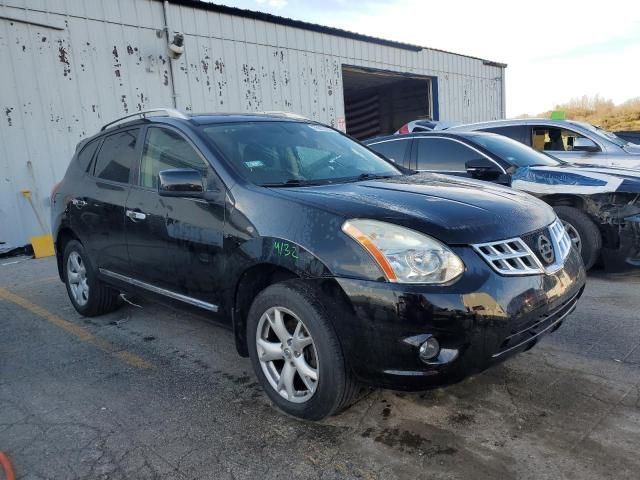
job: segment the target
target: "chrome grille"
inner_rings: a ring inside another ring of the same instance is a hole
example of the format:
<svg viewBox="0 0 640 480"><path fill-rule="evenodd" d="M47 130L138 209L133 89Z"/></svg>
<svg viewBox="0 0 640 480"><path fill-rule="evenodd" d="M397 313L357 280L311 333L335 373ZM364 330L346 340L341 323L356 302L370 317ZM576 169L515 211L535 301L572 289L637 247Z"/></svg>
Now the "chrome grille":
<svg viewBox="0 0 640 480"><path fill-rule="evenodd" d="M503 275L518 275L537 274L541 272L539 262L528 246L519 238L481 244L474 244L473 247L495 271Z"/></svg>
<svg viewBox="0 0 640 480"><path fill-rule="evenodd" d="M555 245L556 249L556 256L560 258L563 263L569 253L572 246L571 240L566 230L560 221L556 220L549 228L550 233Z"/></svg>
<svg viewBox="0 0 640 480"><path fill-rule="evenodd" d="M539 256L534 253L531 246L523 238L528 238L535 234L540 234L548 232L546 228L524 236L510 239L471 245L495 271L502 275L529 275L554 272L561 268L572 246L570 238L560 221L556 219L547 229L553 246L554 259L551 265L544 266L540 260Z"/></svg>

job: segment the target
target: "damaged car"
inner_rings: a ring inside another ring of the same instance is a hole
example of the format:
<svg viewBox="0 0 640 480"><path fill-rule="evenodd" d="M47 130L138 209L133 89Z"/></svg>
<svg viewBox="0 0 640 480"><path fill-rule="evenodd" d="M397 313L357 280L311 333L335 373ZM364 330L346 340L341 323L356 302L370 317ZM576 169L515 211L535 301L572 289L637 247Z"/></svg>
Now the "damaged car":
<svg viewBox="0 0 640 480"><path fill-rule="evenodd" d="M576 249L580 251L586 268L592 268L600 259L609 270L623 270L640 266L640 170L610 168L586 164L570 164L534 150L512 139L493 133L448 131L379 137L365 142L369 147L408 168L420 171L430 171L499 183L534 195L552 206L565 227Z"/></svg>
<svg viewBox="0 0 640 480"><path fill-rule="evenodd" d="M258 380L274 404L292 416L316 420L340 411L358 398L364 384L414 391L458 381L534 346L542 336L555 331L574 310L586 284L582 260L552 208L531 195L486 182L411 171L393 163L340 132L315 122L272 115L187 115L171 110L136 113L105 126L100 133L80 143L63 179L52 194L52 224L60 279L65 283L71 304L83 316L106 314L120 306L122 295L137 295L195 310L231 329L238 353L250 359Z"/></svg>
<svg viewBox="0 0 640 480"><path fill-rule="evenodd" d="M520 142L538 151L550 154L556 158L576 164L597 165L601 167L632 168L640 171L640 146L632 143L598 126L583 122L571 120L532 119L493 120L488 122L460 125L454 125L449 128L453 131L480 131L502 135Z"/></svg>

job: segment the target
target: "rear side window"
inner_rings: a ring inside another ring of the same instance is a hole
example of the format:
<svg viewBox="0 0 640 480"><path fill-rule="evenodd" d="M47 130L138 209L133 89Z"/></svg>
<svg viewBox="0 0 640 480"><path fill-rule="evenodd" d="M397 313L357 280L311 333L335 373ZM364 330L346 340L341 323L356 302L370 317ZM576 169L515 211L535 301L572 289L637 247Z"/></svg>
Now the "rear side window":
<svg viewBox="0 0 640 480"><path fill-rule="evenodd" d="M456 172L466 172L466 161L482 158L482 155L463 144L446 138L421 138L417 140L418 149L417 152L417 170L430 170Z"/></svg>
<svg viewBox="0 0 640 480"><path fill-rule="evenodd" d="M168 129L152 127L148 129L144 146L140 170L140 185L149 188L158 189L159 172L168 169L196 169L202 176L207 176L207 164L189 142L178 133Z"/></svg>
<svg viewBox="0 0 640 480"><path fill-rule="evenodd" d="M95 139L84 146L80 152L77 157L77 162L80 169L85 172L89 171L89 167L96 151L99 145L100 139Z"/></svg>
<svg viewBox="0 0 640 480"><path fill-rule="evenodd" d="M391 140L369 145L371 149L379 153L401 165L409 164L406 158L407 151L410 141L406 140Z"/></svg>
<svg viewBox="0 0 640 480"><path fill-rule="evenodd" d="M529 132L529 128L526 126L505 126L499 127L485 128L480 131L486 132L493 133L508 137L512 139L527 145L531 147L531 140Z"/></svg>
<svg viewBox="0 0 640 480"><path fill-rule="evenodd" d="M111 135L105 138L96 161L96 165L94 173L96 177L103 179L127 184L132 166L135 162L136 145L139 129L132 129Z"/></svg>

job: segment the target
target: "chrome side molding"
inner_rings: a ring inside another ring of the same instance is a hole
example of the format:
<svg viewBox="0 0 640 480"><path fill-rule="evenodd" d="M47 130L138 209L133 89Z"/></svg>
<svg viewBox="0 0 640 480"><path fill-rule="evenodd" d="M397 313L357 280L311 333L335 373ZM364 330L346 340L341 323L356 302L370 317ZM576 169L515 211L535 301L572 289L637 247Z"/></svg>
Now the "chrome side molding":
<svg viewBox="0 0 640 480"><path fill-rule="evenodd" d="M99 270L101 274L130 284L137 287L142 288L151 292L165 296L188 304L214 312L218 312L218 306L213 304L209 303L178 293L129 277L106 269L100 268Z"/></svg>

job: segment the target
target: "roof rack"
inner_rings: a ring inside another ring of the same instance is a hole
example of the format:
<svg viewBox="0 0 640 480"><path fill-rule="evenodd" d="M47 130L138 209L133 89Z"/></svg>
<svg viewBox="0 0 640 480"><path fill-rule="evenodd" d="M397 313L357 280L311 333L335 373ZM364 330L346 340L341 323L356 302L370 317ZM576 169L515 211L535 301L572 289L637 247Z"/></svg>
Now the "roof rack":
<svg viewBox="0 0 640 480"><path fill-rule="evenodd" d="M100 131L104 131L109 127L122 121L130 118L137 117L146 118L148 114L161 114L157 116L168 116L174 118L186 119L190 118L178 110L167 108L157 108L137 112L120 118L106 124L102 127Z"/></svg>

